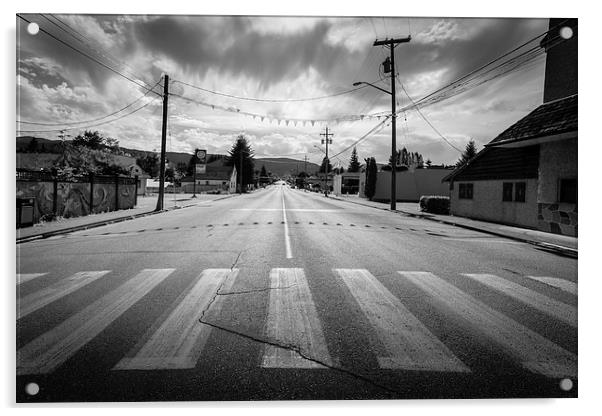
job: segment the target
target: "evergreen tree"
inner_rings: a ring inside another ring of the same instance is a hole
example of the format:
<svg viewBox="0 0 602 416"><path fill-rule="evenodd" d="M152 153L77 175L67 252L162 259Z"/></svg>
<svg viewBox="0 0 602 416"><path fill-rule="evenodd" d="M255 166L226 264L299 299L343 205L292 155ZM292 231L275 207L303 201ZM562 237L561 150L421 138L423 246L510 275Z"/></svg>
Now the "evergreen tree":
<svg viewBox="0 0 602 416"><path fill-rule="evenodd" d="M476 145L474 140L470 140L466 146L465 150L464 151L457 162L456 163L456 167L460 167L464 165L469 161L476 156L477 152Z"/></svg>
<svg viewBox="0 0 602 416"><path fill-rule="evenodd" d="M33 137L27 146L27 150L25 150L29 153L34 153L38 151L38 139L35 137Z"/></svg>
<svg viewBox="0 0 602 416"><path fill-rule="evenodd" d="M328 173L332 171L332 166L329 160L325 157L324 157L321 165L319 169L319 173L324 173L326 170L326 163L328 166L327 174Z"/></svg>
<svg viewBox="0 0 602 416"><path fill-rule="evenodd" d="M73 139L72 143L74 146L78 146L87 147L91 149L95 149L97 150L102 148L106 145L105 140L99 133L98 131L90 131L86 130L83 135L81 133Z"/></svg>
<svg viewBox="0 0 602 416"><path fill-rule="evenodd" d="M265 165L262 165L262 167L260 173L260 177L267 177L268 175L266 170Z"/></svg>
<svg viewBox="0 0 602 416"><path fill-rule="evenodd" d="M237 171L237 185L244 193L248 184L253 184L254 160L254 153L245 136L241 134L237 138L229 152L229 154L226 158L225 166L235 166ZM241 170L241 158L242 160L242 173ZM242 188L241 185L241 176L242 178Z"/></svg>
<svg viewBox="0 0 602 416"><path fill-rule="evenodd" d="M360 170L361 165L359 162L356 149L355 146L352 152L350 162L347 171L350 172L359 172Z"/></svg>
<svg viewBox="0 0 602 416"><path fill-rule="evenodd" d="M368 158L370 159L365 159L366 163L366 178L365 189L364 193L370 201L374 196L376 188L377 172L377 165L374 157Z"/></svg>

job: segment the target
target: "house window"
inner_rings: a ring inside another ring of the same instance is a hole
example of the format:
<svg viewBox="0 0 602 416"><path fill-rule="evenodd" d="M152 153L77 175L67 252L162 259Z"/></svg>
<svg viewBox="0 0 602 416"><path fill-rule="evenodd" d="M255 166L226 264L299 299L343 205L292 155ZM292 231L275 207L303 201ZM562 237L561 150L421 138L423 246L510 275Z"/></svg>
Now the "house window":
<svg viewBox="0 0 602 416"><path fill-rule="evenodd" d="M507 182L503 183L503 196L502 200L505 201L512 201L513 193L513 183L512 183Z"/></svg>
<svg viewBox="0 0 602 416"><path fill-rule="evenodd" d="M567 179L560 179L559 184L559 196L558 198L559 202L577 204L577 188L578 190L577 182L577 178L569 178Z"/></svg>
<svg viewBox="0 0 602 416"><path fill-rule="evenodd" d="M209 185L210 184L209 181L206 181L206 185Z"/></svg>
<svg viewBox="0 0 602 416"><path fill-rule="evenodd" d="M514 198L515 202L525 202L526 198L526 182L519 182L515 183L515 196Z"/></svg>
<svg viewBox="0 0 602 416"><path fill-rule="evenodd" d="M473 199L473 184L471 183L462 183L460 184L459 185L459 198L462 199Z"/></svg>

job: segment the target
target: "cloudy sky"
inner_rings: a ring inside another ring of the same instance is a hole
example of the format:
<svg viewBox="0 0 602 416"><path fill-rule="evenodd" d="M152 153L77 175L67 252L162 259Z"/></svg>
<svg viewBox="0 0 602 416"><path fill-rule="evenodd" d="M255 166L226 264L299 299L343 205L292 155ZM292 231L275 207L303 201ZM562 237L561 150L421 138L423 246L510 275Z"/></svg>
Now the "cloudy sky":
<svg viewBox="0 0 602 416"><path fill-rule="evenodd" d="M368 116L391 111L390 96L370 87L354 90L353 82L366 81L390 90L390 79L382 79L381 65L389 51L372 43L378 38L412 36L412 41L396 47L397 99L400 109L418 100L548 30L548 19L491 19L360 17L331 18L309 17L46 15L23 14L24 19L38 24L43 31L31 36L27 22L17 18L17 120L31 123L17 123L18 135L58 138L58 129L68 126L70 135L76 135L87 127L119 140L122 146L145 150L159 150L161 134L161 98L143 89L155 86L166 73L170 78L168 151L192 152L194 148L206 148L211 153L226 153L237 134L246 134L257 156L284 156L320 162L320 134L327 124L334 135L329 154L338 153L384 120ZM475 140L479 148L542 102L545 54L527 64L448 99L420 108L431 127L415 109L398 114L397 148L406 147L437 163L454 163L470 138ZM384 128L356 145L360 158L375 156L378 162L388 161L391 139L391 125ZM350 152L346 152L331 161L347 166ZM92 57L115 71L78 53L72 47ZM134 104L123 111L114 113L136 100ZM526 49L538 46L534 41Z"/></svg>

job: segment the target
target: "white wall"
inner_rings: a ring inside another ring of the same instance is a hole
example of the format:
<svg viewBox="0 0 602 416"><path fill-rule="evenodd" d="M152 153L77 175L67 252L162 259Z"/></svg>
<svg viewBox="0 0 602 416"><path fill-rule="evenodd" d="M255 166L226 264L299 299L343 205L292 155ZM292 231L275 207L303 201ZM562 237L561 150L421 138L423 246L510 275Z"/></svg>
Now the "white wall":
<svg viewBox="0 0 602 416"><path fill-rule="evenodd" d="M540 203L556 203L558 200L558 187L559 179L564 178L573 178L577 177L578 171L577 161L578 157L578 151L577 138L566 140L558 141L542 144L540 146L539 170L540 182L538 192L538 199Z"/></svg>
<svg viewBox="0 0 602 416"><path fill-rule="evenodd" d="M440 181L452 171L445 169L417 169L413 171L396 172L396 200L401 201L410 201L415 202L419 201L420 197L426 195L432 195L449 196L449 184ZM376 192L373 200L390 201L391 177L391 171L377 172Z"/></svg>
<svg viewBox="0 0 602 416"><path fill-rule="evenodd" d="M490 180L454 182L454 188L451 192L451 214L455 215L501 223L537 228L538 222L537 179L515 180ZM502 201L503 182L526 182L526 189L525 202ZM458 199L460 183L473 183L473 199Z"/></svg>

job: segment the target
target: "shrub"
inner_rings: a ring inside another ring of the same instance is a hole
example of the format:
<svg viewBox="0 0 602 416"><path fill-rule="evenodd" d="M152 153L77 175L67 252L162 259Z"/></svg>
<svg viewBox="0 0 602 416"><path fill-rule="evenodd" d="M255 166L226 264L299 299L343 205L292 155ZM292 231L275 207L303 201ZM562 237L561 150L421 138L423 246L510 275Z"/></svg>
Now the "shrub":
<svg viewBox="0 0 602 416"><path fill-rule="evenodd" d="M450 198L445 196L422 196L419 203L420 205L421 211L425 211L430 213L439 214L443 214L448 215L450 211Z"/></svg>

